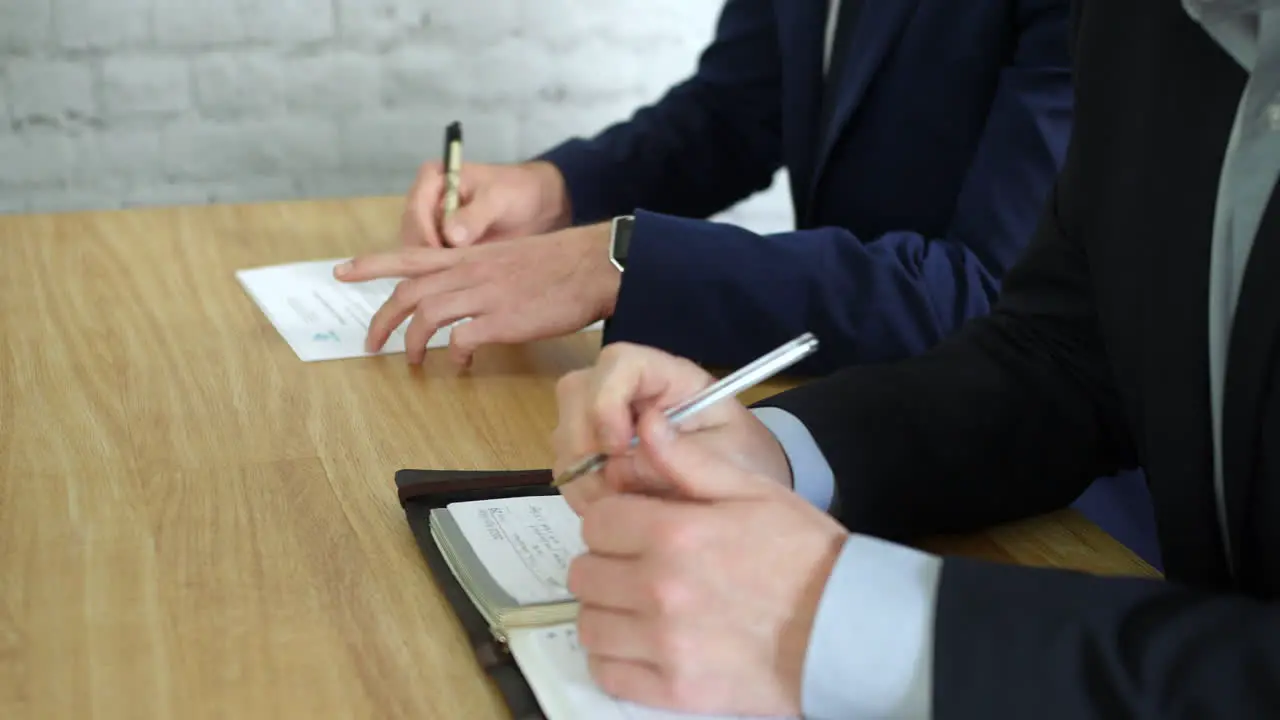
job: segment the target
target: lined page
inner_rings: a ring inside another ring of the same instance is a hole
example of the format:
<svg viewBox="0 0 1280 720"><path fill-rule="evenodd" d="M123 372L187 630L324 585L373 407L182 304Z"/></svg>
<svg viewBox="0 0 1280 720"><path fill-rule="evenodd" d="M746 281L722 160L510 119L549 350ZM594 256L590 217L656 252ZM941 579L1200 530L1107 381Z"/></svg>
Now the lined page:
<svg viewBox="0 0 1280 720"><path fill-rule="evenodd" d="M550 720L676 720L737 720L729 717L696 716L645 707L616 699L602 692L590 678L585 653L578 644L575 624L569 623L554 626L514 631L510 634L510 647L544 712Z"/></svg>
<svg viewBox="0 0 1280 720"><path fill-rule="evenodd" d="M567 571L572 559L586 550L581 538L581 520L560 495L493 500L450 504L448 509L459 529L495 582L520 605L563 602L573 600L567 589Z"/></svg>

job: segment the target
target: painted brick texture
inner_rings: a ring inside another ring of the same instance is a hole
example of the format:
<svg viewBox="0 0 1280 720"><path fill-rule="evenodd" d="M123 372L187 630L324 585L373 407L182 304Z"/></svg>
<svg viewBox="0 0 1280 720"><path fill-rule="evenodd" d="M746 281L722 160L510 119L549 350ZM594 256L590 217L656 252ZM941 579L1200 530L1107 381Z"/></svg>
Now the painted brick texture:
<svg viewBox="0 0 1280 720"><path fill-rule="evenodd" d="M689 73L712 32L721 0L68 0L0 0L0 213L403 193L421 161L438 153L442 127L457 118L467 126L468 160L518 161L571 134L588 134L625 116ZM789 226L789 207L781 185L722 216L762 230Z"/></svg>

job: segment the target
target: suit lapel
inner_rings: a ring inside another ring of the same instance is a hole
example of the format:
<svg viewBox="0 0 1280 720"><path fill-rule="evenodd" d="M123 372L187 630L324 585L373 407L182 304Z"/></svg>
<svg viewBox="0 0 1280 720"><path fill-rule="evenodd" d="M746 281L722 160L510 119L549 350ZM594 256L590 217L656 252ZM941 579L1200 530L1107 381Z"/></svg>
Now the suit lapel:
<svg viewBox="0 0 1280 720"><path fill-rule="evenodd" d="M816 163L810 179L809 194L812 197L825 170L836 142L857 108L886 55L897 40L919 0L858 0L864 4L851 43L851 48L842 55L833 55L832 62L844 63L847 80L840 92L839 100L828 127L817 129L820 140Z"/></svg>
<svg viewBox="0 0 1280 720"><path fill-rule="evenodd" d="M1223 406L1223 460L1225 501L1235 566L1240 571L1242 535L1259 458L1260 447L1265 439L1259 436L1262 418L1271 398L1270 382L1275 375L1274 363L1280 323L1280 282L1276 282L1276 274L1280 269L1280 204L1274 189L1250 253L1232 326L1224 385Z"/></svg>

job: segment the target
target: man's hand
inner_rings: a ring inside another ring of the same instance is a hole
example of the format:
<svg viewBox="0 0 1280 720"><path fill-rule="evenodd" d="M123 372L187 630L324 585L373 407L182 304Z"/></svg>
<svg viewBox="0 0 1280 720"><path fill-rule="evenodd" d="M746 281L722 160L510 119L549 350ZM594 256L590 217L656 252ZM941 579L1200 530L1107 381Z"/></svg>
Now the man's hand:
<svg viewBox="0 0 1280 720"><path fill-rule="evenodd" d="M838 523L771 478L750 472L707 447L698 436L673 432L657 408L649 408L641 418L639 454L670 487L666 498L629 493L607 496L587 505L583 518L583 538L588 550L569 567L568 588L580 602L578 629L593 678L608 694L644 705L692 713L734 715L800 716L804 660L819 600L848 533Z"/></svg>
<svg viewBox="0 0 1280 720"><path fill-rule="evenodd" d="M603 224L558 232L515 243L493 243L467 248L414 247L359 257L334 269L338 280L353 282L392 277L405 277L371 321L366 344L369 352L377 352L406 319L413 316L405 335L407 359L412 363L422 363L428 339L439 329L465 317L472 320L452 329L450 351L454 360L466 366L477 348L487 343L520 343L571 333L612 314L621 282L620 274L607 257L611 226Z"/></svg>
<svg viewBox="0 0 1280 720"><path fill-rule="evenodd" d="M603 349L595 367L566 374L557 385L559 421L552 438L555 455L554 471L558 473L584 457L600 452L613 456L602 472L581 478L562 488L568 503L581 515L589 503L626 488L662 494L666 480L647 464L643 455L628 452L628 444L636 431L635 419L650 409L663 411L684 401L714 382L715 378L693 363L652 348L616 342ZM784 488L793 487L789 462L776 439L753 414L734 399L726 399L682 422L681 429L691 434L689 440L710 449L742 469L770 478Z"/></svg>
<svg viewBox="0 0 1280 720"><path fill-rule="evenodd" d="M467 164L462 167L460 179L460 207L448 221L444 221L442 207L446 183L442 163L435 161L423 165L408 195L402 219L401 238L405 247L463 247L490 241L537 235L564 228L570 223L571 209L563 176L553 164L541 161L512 165Z"/></svg>

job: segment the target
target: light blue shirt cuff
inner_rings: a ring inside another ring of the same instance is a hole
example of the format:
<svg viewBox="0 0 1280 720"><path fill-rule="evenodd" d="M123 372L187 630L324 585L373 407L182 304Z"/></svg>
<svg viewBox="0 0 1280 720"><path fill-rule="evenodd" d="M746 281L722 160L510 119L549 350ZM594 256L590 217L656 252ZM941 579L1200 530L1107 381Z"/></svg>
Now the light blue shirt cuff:
<svg viewBox="0 0 1280 720"><path fill-rule="evenodd" d="M830 511L833 503L835 488L833 471L811 434L801 421L793 415L781 409L772 407L752 408L755 415L778 440L790 464L794 491L823 512Z"/></svg>
<svg viewBox="0 0 1280 720"><path fill-rule="evenodd" d="M801 708L806 719L883 718L902 720L931 717L933 644L937 591L942 563L941 558L868 536L851 535L842 549L821 598L805 658Z"/></svg>

